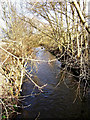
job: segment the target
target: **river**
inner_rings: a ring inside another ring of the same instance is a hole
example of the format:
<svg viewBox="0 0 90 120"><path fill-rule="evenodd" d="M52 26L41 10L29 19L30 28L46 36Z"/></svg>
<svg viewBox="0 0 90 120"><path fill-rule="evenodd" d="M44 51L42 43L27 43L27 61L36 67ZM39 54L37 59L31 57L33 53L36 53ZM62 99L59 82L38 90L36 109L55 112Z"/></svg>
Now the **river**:
<svg viewBox="0 0 90 120"><path fill-rule="evenodd" d="M24 120L45 119L66 120L85 120L89 119L90 109L90 103L89 105L90 99L90 94L88 93L86 100L82 102L78 97L74 103L73 102L75 99L76 91L75 93L76 88L72 89L67 87L63 81L60 85L59 85L56 87L61 78L59 74L60 73L61 63L57 60L54 61L49 63L50 62L40 62L36 63L37 68L37 72L36 73L34 66L33 69L32 74L36 75L33 77L32 78L37 84L41 86L46 84L48 85L43 88L43 92L40 93L40 92L37 87L35 87L33 83L29 80L24 81L22 88L22 96L26 96L28 97L22 99L22 105L25 106L22 110L21 108L21 115L17 115L19 116L15 117L15 120ZM43 60L47 61L53 59L55 59L55 56L54 56L43 48L43 50L41 47L37 48L36 47L37 52L36 54L36 58L39 60ZM70 85L71 81L75 80L74 79L73 77L69 78L67 76L65 79L66 83ZM27 70L30 71L31 69L31 64L29 61L28 64ZM28 94L30 96L27 96Z"/></svg>

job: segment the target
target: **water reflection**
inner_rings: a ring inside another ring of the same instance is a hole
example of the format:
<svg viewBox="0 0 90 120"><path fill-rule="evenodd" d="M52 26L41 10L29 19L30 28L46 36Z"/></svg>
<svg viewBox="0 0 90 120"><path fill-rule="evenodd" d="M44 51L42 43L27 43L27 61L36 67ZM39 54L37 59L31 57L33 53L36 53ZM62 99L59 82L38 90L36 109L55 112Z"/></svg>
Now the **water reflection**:
<svg viewBox="0 0 90 120"><path fill-rule="evenodd" d="M30 94L32 95L23 100L23 104L24 106L28 106L30 104L32 105L21 110L21 115L16 118L17 119L25 120L29 119L32 120L38 117L38 119L43 119L41 118L49 119L51 118L57 120L55 119L60 119L60 120L64 119L75 120L79 119L80 120L85 120L89 119L90 106L88 102L82 102L78 99L74 104L73 102L75 98L75 89L70 89L66 87L64 83L62 83L57 87L55 88L60 79L60 77L56 77L60 70L61 63L57 60L51 63L45 62L41 62L37 63L38 72L36 74L37 76L32 78L35 80L36 80L39 85L43 85L47 83L47 86L44 88L42 93L40 95L39 93L41 92L29 81L25 82L22 87L23 91L22 90L22 95L26 95ZM46 49L41 49L40 47L38 48L37 49L36 58L40 60L44 60L48 61L49 60L54 59L56 58L47 51L44 50ZM66 81L71 81L75 78L68 78L67 76ZM28 63L28 69L31 69L29 65ZM35 95L38 94L39 94L39 95Z"/></svg>

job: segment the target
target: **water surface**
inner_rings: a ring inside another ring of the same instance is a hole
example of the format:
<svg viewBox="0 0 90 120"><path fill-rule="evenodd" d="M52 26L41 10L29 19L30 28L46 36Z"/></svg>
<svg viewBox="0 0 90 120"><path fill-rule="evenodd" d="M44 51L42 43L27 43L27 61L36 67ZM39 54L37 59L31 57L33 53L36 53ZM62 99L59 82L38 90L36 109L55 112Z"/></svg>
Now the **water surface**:
<svg viewBox="0 0 90 120"><path fill-rule="evenodd" d="M32 120L37 118L38 119L55 119L63 120L61 119L72 120L85 120L89 119L90 109L90 104L89 106L90 99L90 95L88 95L88 98L83 102L82 103L78 98L74 104L73 102L75 98L75 89L71 89L67 88L65 84L63 83L62 82L59 86L55 87L60 80L60 76L58 76L60 69L61 63L57 60L50 63L46 62L40 62L36 63L38 69L34 77L32 77L37 83L37 84L41 86L45 84L47 84L47 86L43 88L43 92L40 94L39 94L40 92L37 87L36 88L30 80L25 81L22 87L22 95L25 96L30 94L30 96L26 97L22 102L23 106L26 106L31 105L21 110L21 115L16 117L16 119L23 120L28 120L26 119ZM39 60L43 60L47 61L53 59L55 59L55 57L47 51L44 50L46 49L41 49L40 47L35 49L39 52L36 53L36 58ZM74 80L74 78L73 77L69 78L67 77L65 81L67 81L67 83L71 83L69 82ZM28 62L28 68L26 69L30 70L31 69L30 62ZM38 94L40 95L35 95Z"/></svg>

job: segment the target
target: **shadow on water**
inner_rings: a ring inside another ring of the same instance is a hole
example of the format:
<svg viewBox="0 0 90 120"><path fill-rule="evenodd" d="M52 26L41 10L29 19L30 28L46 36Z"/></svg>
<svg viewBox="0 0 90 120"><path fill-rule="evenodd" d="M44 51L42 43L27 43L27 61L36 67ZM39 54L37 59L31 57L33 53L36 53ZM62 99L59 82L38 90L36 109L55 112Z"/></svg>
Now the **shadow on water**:
<svg viewBox="0 0 90 120"><path fill-rule="evenodd" d="M50 63L45 62L41 62L37 63L38 72L36 73L37 77L33 77L33 79L37 81L37 82L40 86L43 85L47 83L47 86L43 88L43 92L41 94L40 92L29 80L25 82L24 83L22 87L22 96L25 96L30 94L31 95L22 100L23 107L24 106L28 106L28 107L25 108L21 110L21 115L19 115L14 119L17 120L23 120L44 119L58 119L63 120L61 119L72 120L85 120L89 119L90 107L89 103L90 99L89 97L88 100L84 102L81 102L78 98L74 104L73 102L75 98L75 89L70 89L66 87L64 83L62 83L57 87L55 88L60 79L60 77L57 77L57 74L59 74L60 70L61 63L57 60ZM42 60L40 59L44 60L55 59L55 57L47 51L44 50L46 49L41 49L40 47L35 49L39 51L36 54L36 58ZM68 78L67 76L66 81L69 81L75 79L73 78ZM28 69L30 69L29 63L28 63ZM31 105L29 106L27 105Z"/></svg>

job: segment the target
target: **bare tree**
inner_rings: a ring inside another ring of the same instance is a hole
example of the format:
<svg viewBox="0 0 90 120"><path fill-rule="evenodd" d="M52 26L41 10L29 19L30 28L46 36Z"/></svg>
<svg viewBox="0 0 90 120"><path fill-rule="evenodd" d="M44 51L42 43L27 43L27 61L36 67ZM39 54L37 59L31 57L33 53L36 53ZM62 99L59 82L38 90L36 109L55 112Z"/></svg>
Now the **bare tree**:
<svg viewBox="0 0 90 120"><path fill-rule="evenodd" d="M36 27L34 23L34 26L32 27L35 27L45 35L51 38L51 41L54 41L59 49L59 57L61 58L63 57L64 59L65 57L64 62L66 66L65 68L67 69L72 68L73 72L77 71L76 73L78 76L80 84L82 82L80 81L85 81L85 86L84 88L85 90L88 83L89 78L88 67L88 58L89 52L88 43L87 36L88 38L88 33L90 33L88 26L85 19L86 17L86 4L85 0L83 0L83 4L82 5L82 1L66 1L60 2L62 1L48 2L37 2L33 5L32 1L31 3L30 1L28 4L27 10L31 12L35 15L36 15L40 22L41 24L41 20L46 21L47 25L48 23L49 29L47 27L48 34L45 33L46 29L45 30L45 31L40 28ZM45 24L44 21L43 23ZM42 41L44 42L43 39ZM33 9L30 9L31 8ZM80 86L79 87L80 89Z"/></svg>

